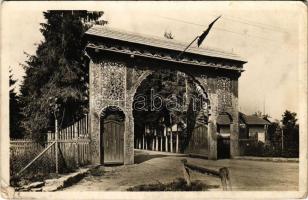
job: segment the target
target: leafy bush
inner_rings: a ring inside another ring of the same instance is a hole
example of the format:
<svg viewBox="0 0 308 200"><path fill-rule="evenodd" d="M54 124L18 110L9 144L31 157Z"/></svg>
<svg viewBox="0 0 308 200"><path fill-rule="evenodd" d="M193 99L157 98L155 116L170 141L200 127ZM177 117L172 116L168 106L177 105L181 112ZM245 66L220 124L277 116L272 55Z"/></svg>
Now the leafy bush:
<svg viewBox="0 0 308 200"><path fill-rule="evenodd" d="M281 148L278 148L273 145L269 144L265 144L262 142L254 140L250 140L250 141L241 142L240 144L242 151L242 155L247 156L252 156L271 157L285 157L289 158L294 157L298 157L298 151L290 149L287 149L284 151L283 152Z"/></svg>
<svg viewBox="0 0 308 200"><path fill-rule="evenodd" d="M174 181L170 183L165 184L158 182L160 183L155 184L141 185L129 188L128 191L205 191L211 188L216 188L220 187L218 185L212 186L207 185L203 183L200 181L196 181L192 182L191 186L187 187L186 182L183 178L179 178Z"/></svg>

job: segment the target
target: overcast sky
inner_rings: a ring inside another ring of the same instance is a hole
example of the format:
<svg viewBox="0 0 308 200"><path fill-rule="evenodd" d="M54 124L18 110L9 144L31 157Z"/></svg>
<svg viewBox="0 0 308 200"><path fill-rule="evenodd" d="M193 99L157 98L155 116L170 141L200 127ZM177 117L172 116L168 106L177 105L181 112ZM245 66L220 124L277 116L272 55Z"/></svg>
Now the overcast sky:
<svg viewBox="0 0 308 200"><path fill-rule="evenodd" d="M3 67L11 67L16 78L21 81L24 74L23 68L18 64L23 62L27 59L23 52L34 54L36 49L36 44L42 40L42 36L39 31L40 23L44 22L42 11L49 9L79 9L100 10L105 12L103 18L109 22L108 27L116 28L134 32L162 37L165 31L171 31L175 39L188 44L207 27L210 22L218 16L222 15L202 45L203 48L214 48L226 51L232 51L249 62L243 66L245 70L240 78L239 85L239 105L242 112L251 114L258 110L262 111L265 103L265 112L275 118L280 119L283 112L287 109L298 112L298 105L299 65L304 64L299 59L299 35L304 11L302 3L278 2L160 2L117 2L96 2L91 4L87 2L80 3L58 2L54 3L36 2L30 6L25 2L21 3L5 2L2 8L2 62Z"/></svg>

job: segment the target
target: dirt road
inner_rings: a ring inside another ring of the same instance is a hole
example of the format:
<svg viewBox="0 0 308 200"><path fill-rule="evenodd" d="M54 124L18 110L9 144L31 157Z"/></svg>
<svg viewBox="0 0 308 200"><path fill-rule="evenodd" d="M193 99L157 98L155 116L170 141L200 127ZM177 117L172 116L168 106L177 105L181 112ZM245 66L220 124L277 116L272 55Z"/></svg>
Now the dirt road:
<svg viewBox="0 0 308 200"><path fill-rule="evenodd" d="M92 176L90 175L86 177L78 183L70 187L63 189L66 191L123 191L130 187L143 184L158 183L156 182L167 183L179 178L183 177L182 169L182 165L180 161L183 157L138 151L136 153L135 160L137 164L124 166L110 167L104 167L105 174L101 176ZM232 188L238 191L247 191L251 190L262 191L266 190L273 191L291 191L298 190L298 163L289 163L269 162L257 161L235 160L229 159L214 161L187 157L188 162L211 168L227 167L230 169ZM196 173L192 173L192 180L199 180L209 185L220 185L220 181L216 178Z"/></svg>

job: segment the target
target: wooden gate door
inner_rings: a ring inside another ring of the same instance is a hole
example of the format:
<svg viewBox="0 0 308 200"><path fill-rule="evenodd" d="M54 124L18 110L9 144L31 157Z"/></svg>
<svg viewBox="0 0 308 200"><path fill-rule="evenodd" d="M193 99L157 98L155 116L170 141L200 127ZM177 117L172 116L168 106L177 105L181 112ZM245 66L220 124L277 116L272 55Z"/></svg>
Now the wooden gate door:
<svg viewBox="0 0 308 200"><path fill-rule="evenodd" d="M194 129L190 138L188 146L185 151L185 153L202 155L203 156L208 156L208 131L207 126L203 125L197 125Z"/></svg>
<svg viewBox="0 0 308 200"><path fill-rule="evenodd" d="M123 164L124 162L124 122L122 121L113 120L107 119L108 120L104 120L103 141L104 160L104 164Z"/></svg>

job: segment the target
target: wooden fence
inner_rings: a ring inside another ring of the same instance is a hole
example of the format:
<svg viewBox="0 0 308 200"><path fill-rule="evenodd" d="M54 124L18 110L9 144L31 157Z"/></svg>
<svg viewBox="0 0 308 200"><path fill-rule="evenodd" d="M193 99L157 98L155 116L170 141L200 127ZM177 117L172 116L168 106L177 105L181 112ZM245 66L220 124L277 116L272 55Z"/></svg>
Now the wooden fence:
<svg viewBox="0 0 308 200"><path fill-rule="evenodd" d="M75 166L80 166L84 165L89 164L90 160L90 154L89 145L90 141L88 137L88 120L86 115L86 117L65 128L60 130L59 133L58 142L60 157L62 157L66 163L64 164L70 167ZM47 137L47 143L50 144L55 141L55 132L48 132Z"/></svg>
<svg viewBox="0 0 308 200"><path fill-rule="evenodd" d="M59 130L58 135L58 140L56 140L55 132L47 132L47 140L44 145L42 145L34 141L29 139L17 140L10 140L10 151L11 155L17 156L21 157L29 152L33 152L33 158L30 163L31 163L41 158L36 158L35 156L39 155L39 157L47 157L51 160L56 160L56 152L58 152L59 162L61 163L58 163L60 168L68 168L70 169L89 164L91 159L90 154L89 143L90 143L88 131L88 118L87 116L70 125L64 128ZM31 165L27 166L21 169L20 173ZM55 150L58 145L58 151ZM44 149L48 147L48 150ZM42 154L43 150L45 152Z"/></svg>
<svg viewBox="0 0 308 200"><path fill-rule="evenodd" d="M21 156L25 154L27 152L39 152L43 150L45 146L45 145L40 144L30 139L11 139L10 142L10 152L12 156Z"/></svg>

